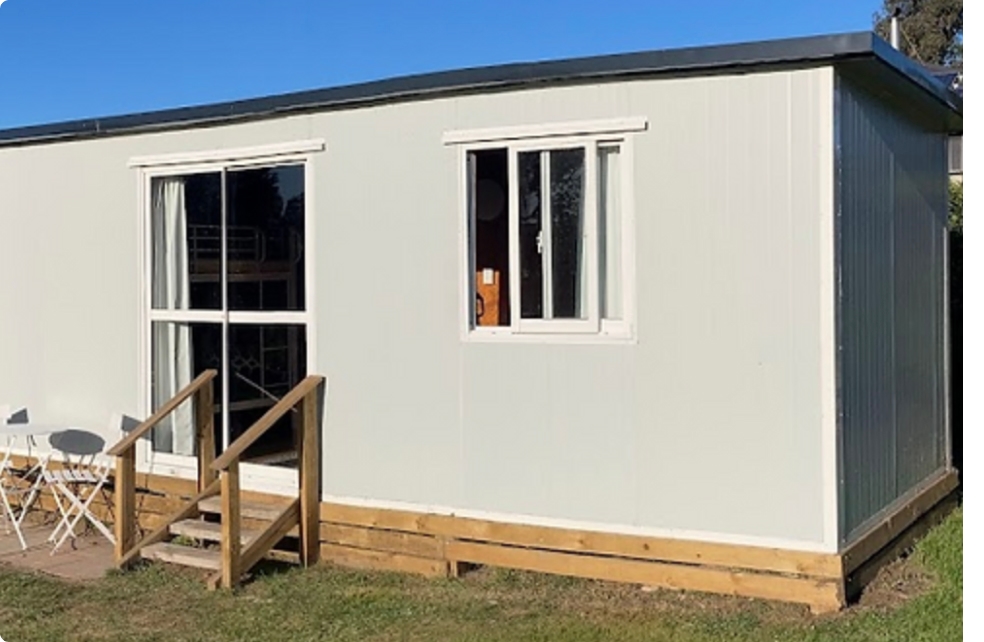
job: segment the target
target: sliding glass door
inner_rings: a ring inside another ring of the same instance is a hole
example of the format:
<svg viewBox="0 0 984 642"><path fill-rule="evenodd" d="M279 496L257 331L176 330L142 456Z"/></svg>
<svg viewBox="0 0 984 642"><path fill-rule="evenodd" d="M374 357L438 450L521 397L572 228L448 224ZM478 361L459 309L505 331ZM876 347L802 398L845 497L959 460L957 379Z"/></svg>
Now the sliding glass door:
<svg viewBox="0 0 984 642"><path fill-rule="evenodd" d="M153 176L149 182L150 308L149 385L151 405L157 408L205 369L218 369L215 424L217 449L225 449L307 374L308 315L306 310L305 201L305 166L301 164L242 167L224 167L209 171ZM294 466L294 434L298 419L290 412L247 452L247 460L257 463ZM153 432L153 451L182 456L194 456L194 430L191 407L176 412Z"/></svg>

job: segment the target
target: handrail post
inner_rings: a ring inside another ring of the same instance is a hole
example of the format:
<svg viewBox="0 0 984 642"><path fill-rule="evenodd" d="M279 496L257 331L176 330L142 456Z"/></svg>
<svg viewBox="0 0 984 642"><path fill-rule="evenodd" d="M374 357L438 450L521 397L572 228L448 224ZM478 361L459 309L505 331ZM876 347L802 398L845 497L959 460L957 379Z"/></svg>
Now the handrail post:
<svg viewBox="0 0 984 642"><path fill-rule="evenodd" d="M213 383L201 386L196 392L194 396L196 436L198 459L198 491L201 492L211 484L217 477L216 472L211 469L211 465L215 458L214 403Z"/></svg>
<svg viewBox="0 0 984 642"><path fill-rule="evenodd" d="M135 447L131 446L116 458L114 504L115 502L115 558L118 565L135 543L135 530L134 526L136 503L135 495L136 491Z"/></svg>
<svg viewBox="0 0 984 642"><path fill-rule="evenodd" d="M240 575L241 541L240 536L241 520L239 462L238 458L232 461L227 468L220 472L222 507L221 524L222 584L223 588L232 588L238 583Z"/></svg>
<svg viewBox="0 0 984 642"><path fill-rule="evenodd" d="M310 566L318 562L319 554L319 507L320 483L318 412L318 387L306 394L301 402L302 417L297 446L300 503L299 510L299 552L302 565Z"/></svg>
<svg viewBox="0 0 984 642"><path fill-rule="evenodd" d="M114 494L114 522L115 540L114 551L116 563L122 567L128 565L136 553L136 549L151 543L146 537L137 543L136 478L136 449L138 441L143 438L156 426L190 398L194 395L196 436L199 455L199 493L203 493L217 477L210 465L214 459L214 413L213 380L217 374L217 370L209 369L204 371L157 409L152 415L130 431L106 452L115 459Z"/></svg>

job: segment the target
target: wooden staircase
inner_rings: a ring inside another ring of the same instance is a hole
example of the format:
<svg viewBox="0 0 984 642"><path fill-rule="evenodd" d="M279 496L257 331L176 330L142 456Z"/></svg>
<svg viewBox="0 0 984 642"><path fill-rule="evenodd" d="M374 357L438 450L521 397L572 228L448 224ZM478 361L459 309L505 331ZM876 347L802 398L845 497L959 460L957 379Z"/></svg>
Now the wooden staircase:
<svg viewBox="0 0 984 642"><path fill-rule="evenodd" d="M144 559L153 560L216 571L220 571L222 562L220 546L222 539L221 510L221 498L217 495L198 501L198 508L201 514L199 518L186 518L170 524L168 529L169 535L175 538L170 541L161 541L142 548L139 555ZM266 504L243 502L241 506L241 518L270 523L278 518L284 508ZM263 533L262 529L240 528L240 546L245 549ZM286 533L287 538L297 538L300 530L295 526ZM285 551L277 558L282 559L289 558L290 554ZM180 543L182 539L190 544ZM295 552L293 558L298 558Z"/></svg>
<svg viewBox="0 0 984 642"><path fill-rule="evenodd" d="M116 459L115 497L116 563L121 568L126 568L140 558L182 565L211 571L207 581L210 588L235 586L252 567L266 557L298 562L305 566L317 563L319 547L319 497L320 493L319 428L320 403L324 381L322 376L309 376L303 380L244 433L218 458L214 457L213 386L216 371L208 369L109 451ZM190 400L195 404L199 492L155 529L137 541L135 501L136 494L135 447L137 441L179 406ZM299 404L302 417L297 437L299 496L276 504L242 501L239 482L239 463L245 451L284 415ZM297 539L296 552L278 550L273 547L288 537ZM248 520L250 528L243 528L243 521Z"/></svg>

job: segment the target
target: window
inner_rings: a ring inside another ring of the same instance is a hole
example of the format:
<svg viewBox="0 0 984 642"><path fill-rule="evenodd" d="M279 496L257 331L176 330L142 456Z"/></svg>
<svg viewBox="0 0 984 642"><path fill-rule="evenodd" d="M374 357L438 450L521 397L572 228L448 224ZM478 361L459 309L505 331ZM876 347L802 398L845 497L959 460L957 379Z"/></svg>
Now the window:
<svg viewBox="0 0 984 642"><path fill-rule="evenodd" d="M148 243L149 249L150 396L152 407L159 407L206 369L218 370L215 425L217 450L226 448L307 374L307 327L305 267L305 204L306 168L303 162L295 162L245 167L222 167L194 173L170 173L166 168L149 175ZM194 419L191 406L186 403L154 429L152 446L156 452L180 455L194 455ZM294 418L288 415L247 451L246 458L257 463L294 464Z"/></svg>
<svg viewBox="0 0 984 642"><path fill-rule="evenodd" d="M630 236L626 233L630 223L628 184L625 168L630 142L628 136L606 131L598 135L521 138L502 142L486 141L463 148L467 212L467 330L471 338L558 334L631 338L631 257Z"/></svg>
<svg viewBox="0 0 984 642"><path fill-rule="evenodd" d="M953 136L948 139L948 169L950 174L962 174L963 169L962 166L962 136Z"/></svg>

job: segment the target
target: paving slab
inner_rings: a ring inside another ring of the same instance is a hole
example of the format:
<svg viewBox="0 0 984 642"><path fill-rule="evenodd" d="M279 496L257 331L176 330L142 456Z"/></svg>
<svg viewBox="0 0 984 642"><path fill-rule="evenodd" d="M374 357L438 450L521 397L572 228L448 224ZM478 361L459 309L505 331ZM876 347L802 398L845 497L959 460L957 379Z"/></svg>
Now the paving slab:
<svg viewBox="0 0 984 642"><path fill-rule="evenodd" d="M29 548L22 550L16 535L11 528L8 534L0 524L0 564L28 571L40 572L67 580L82 581L102 578L108 570L114 568L114 546L98 532L83 534L75 540L74 545L70 540L65 542L58 551L52 554L53 544L47 541L54 527L54 523L25 523L22 530Z"/></svg>

